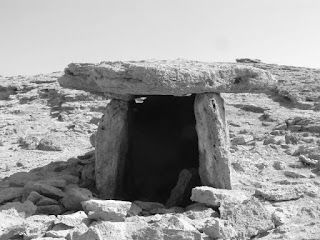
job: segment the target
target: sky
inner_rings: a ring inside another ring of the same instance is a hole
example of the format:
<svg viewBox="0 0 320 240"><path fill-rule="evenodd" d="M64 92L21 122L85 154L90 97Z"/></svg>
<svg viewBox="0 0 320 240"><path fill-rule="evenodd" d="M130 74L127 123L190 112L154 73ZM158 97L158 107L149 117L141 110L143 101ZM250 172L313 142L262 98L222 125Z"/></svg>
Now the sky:
<svg viewBox="0 0 320 240"><path fill-rule="evenodd" d="M28 75L61 71L71 62L97 62L108 60L174 59L181 58L212 62L219 61L234 62L236 58L244 57L257 58L267 63L273 63L320 68L320 0L314 0L0 0L0 75L6 76L24 74Z"/></svg>

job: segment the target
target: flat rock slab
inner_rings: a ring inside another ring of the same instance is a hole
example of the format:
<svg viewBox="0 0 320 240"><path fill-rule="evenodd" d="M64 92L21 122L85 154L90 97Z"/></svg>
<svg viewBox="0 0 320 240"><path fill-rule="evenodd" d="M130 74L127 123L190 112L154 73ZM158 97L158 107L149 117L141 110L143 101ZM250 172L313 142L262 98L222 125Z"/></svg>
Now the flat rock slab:
<svg viewBox="0 0 320 240"><path fill-rule="evenodd" d="M24 193L27 197L32 191L35 191L46 196L50 198L57 199L63 198L65 195L63 191L58 188L42 183L38 182L30 182L26 184L24 188Z"/></svg>
<svg viewBox="0 0 320 240"><path fill-rule="evenodd" d="M4 202L9 201L13 199L18 198L23 194L23 188L19 187L10 187L8 188L7 188L0 190L0 204Z"/></svg>
<svg viewBox="0 0 320 240"><path fill-rule="evenodd" d="M86 201L82 202L83 209L84 209L90 219L109 221L124 221L126 216L130 216L137 215L141 212L142 209L135 204L127 201L109 200L98 200L93 199Z"/></svg>
<svg viewBox="0 0 320 240"><path fill-rule="evenodd" d="M202 187L196 187L192 189L192 193L191 200L197 202L205 204L211 206L215 207L219 207L223 202L238 203L240 203L248 199L248 198L243 192L236 190L217 189L215 188L204 186L200 186Z"/></svg>
<svg viewBox="0 0 320 240"><path fill-rule="evenodd" d="M298 189L295 187L289 186L291 187L280 187L261 189L256 189L255 191L255 195L263 198L270 201L283 201L294 200L298 199L303 196L303 192Z"/></svg>
<svg viewBox="0 0 320 240"><path fill-rule="evenodd" d="M242 92L266 92L274 89L276 81L269 72L249 66L230 63L208 63L195 61L181 60L176 60L170 61L166 60L158 61L152 61L108 62L102 62L98 64L78 63L80 64L72 63L65 69L65 73L59 80L60 85L63 87L88 91L98 93L107 93L113 98L122 98L129 95L174 95L179 96L193 93L216 92L216 93L227 92L237 93Z"/></svg>

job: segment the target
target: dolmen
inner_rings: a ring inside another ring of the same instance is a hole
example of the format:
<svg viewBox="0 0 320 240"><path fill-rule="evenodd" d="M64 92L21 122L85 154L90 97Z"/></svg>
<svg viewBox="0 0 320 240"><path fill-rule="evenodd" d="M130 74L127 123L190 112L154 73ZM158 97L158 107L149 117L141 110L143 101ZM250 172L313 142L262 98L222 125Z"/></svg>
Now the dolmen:
<svg viewBox="0 0 320 240"><path fill-rule="evenodd" d="M102 62L98 64L80 63L72 63L65 69L64 74L58 81L62 87L81 90L102 95L111 100L107 105L98 127L95 142L95 172L96 186L101 198L107 199L120 198L129 195L133 198L156 200L151 198L167 198L176 185L188 186L180 176L189 174L180 174L183 169L196 168L201 185L224 189L232 189L231 182L229 154L229 134L225 111L225 105L220 93L265 93L272 92L276 85L276 79L267 71L243 64L231 63L212 63L184 60L151 60L149 61L128 61Z"/></svg>

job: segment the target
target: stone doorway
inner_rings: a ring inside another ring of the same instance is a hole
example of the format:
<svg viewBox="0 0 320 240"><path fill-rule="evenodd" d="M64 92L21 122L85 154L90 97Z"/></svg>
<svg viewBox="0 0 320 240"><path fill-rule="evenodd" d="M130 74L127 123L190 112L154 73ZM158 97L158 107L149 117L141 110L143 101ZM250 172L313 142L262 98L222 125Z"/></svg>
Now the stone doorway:
<svg viewBox="0 0 320 240"><path fill-rule="evenodd" d="M125 178L124 188L124 192L129 200L155 201L164 203L169 199L171 191L177 183L180 172L184 169L190 170L199 168L199 162L198 139L196 129L196 122L194 112L194 105L195 95L186 96L184 97L151 95L151 96L134 97L136 99L129 102L128 115L128 150L126 158L124 178ZM198 174L193 177L193 184L200 184L200 181L196 181ZM191 190L193 186L189 186L187 191Z"/></svg>
<svg viewBox="0 0 320 240"><path fill-rule="evenodd" d="M96 137L96 184L102 198L153 201L165 202L168 198L173 187L177 184L179 173L182 169L189 169L196 168L201 180L199 184L218 188L231 189L229 154L229 146L228 129L225 116L224 99L217 93L204 93L185 96L156 95L136 96L128 100L112 99L108 105L104 115L101 120Z"/></svg>

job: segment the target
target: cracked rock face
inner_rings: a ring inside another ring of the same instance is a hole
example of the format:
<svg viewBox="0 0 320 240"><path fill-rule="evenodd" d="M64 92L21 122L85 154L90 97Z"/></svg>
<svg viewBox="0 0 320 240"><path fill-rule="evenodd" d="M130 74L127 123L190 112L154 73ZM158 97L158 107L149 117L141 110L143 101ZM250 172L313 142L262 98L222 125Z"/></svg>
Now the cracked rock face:
<svg viewBox="0 0 320 240"><path fill-rule="evenodd" d="M114 98L126 99L132 95L172 95L179 96L194 93L214 92L218 93L225 92L230 92L234 93L241 92L266 92L275 88L276 81L269 72L249 66L240 65L229 63L211 63L183 60L178 60L168 61L165 60L161 61L114 62L102 62L98 64L79 64L71 63L65 70L65 74L59 80L60 85L64 87L99 93L104 93Z"/></svg>

